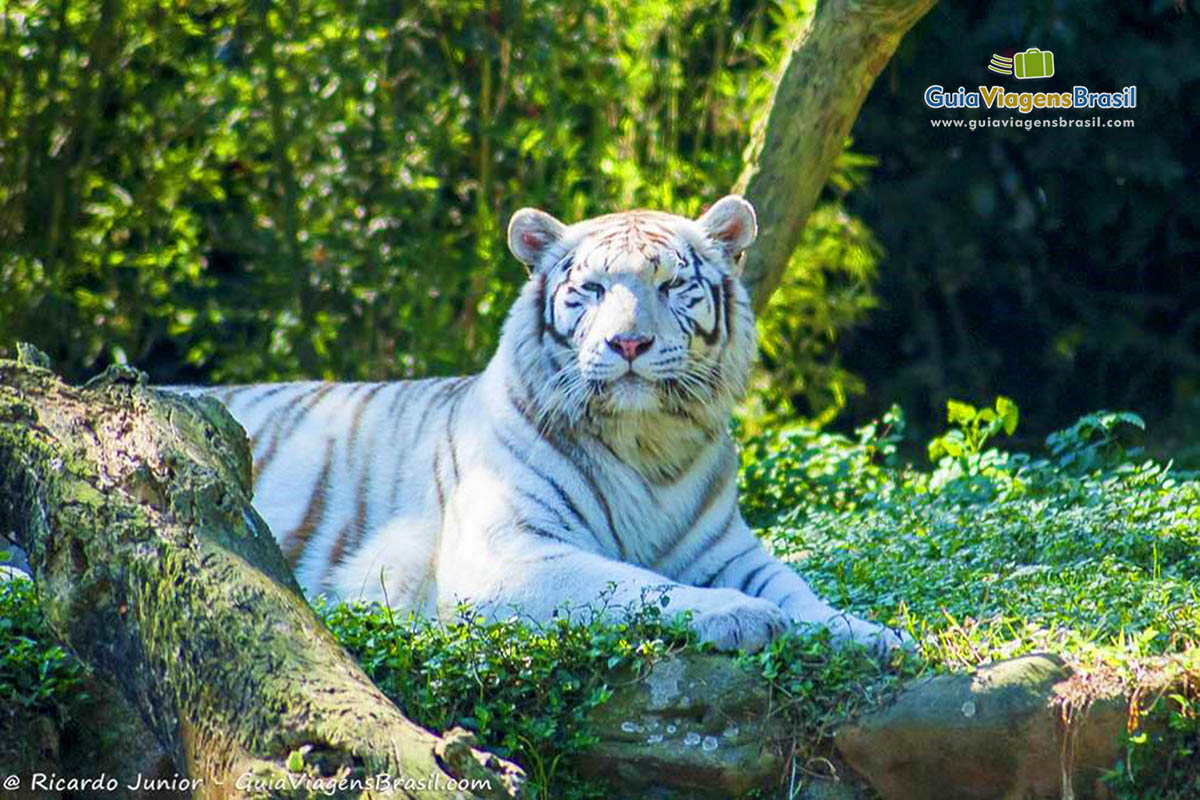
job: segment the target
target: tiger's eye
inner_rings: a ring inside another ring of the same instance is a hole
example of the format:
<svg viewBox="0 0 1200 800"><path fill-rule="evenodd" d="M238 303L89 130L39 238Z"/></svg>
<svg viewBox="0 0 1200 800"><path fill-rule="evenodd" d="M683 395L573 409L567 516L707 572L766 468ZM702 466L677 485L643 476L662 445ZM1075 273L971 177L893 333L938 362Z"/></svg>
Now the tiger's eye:
<svg viewBox="0 0 1200 800"><path fill-rule="evenodd" d="M581 285L581 289L595 294L597 298L603 297L605 290L603 286L594 282L586 282Z"/></svg>
<svg viewBox="0 0 1200 800"><path fill-rule="evenodd" d="M677 289L685 285L686 280L680 276L676 276L671 280L660 285L659 290L664 294L672 290Z"/></svg>

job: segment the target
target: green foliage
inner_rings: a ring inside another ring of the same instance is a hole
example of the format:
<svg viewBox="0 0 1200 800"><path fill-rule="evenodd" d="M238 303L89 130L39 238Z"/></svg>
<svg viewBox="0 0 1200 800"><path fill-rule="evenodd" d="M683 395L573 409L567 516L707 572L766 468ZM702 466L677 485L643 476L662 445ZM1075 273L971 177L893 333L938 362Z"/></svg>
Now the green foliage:
<svg viewBox="0 0 1200 800"><path fill-rule="evenodd" d="M385 607L362 605L317 606L332 632L358 659L373 680L417 723L438 731L459 725L477 732L488 749L514 759L526 769L534 797L599 798L611 796L607 787L580 779L571 760L596 741L588 722L592 711L610 699L614 680L638 680L646 668L669 652L698 647L684 616L665 617L658 603L643 600L624 623L605 623L594 610L572 623L564 616L545 626L517 618L488 623L464 606L448 625L410 618L396 620ZM808 750L826 740L837 724L864 710L877 706L899 687L899 674L886 670L862 648L834 648L827 630L794 632L775 641L763 652L739 656L742 665L759 673L775 688L776 712L787 715L797 740L775 745Z"/></svg>
<svg viewBox="0 0 1200 800"><path fill-rule="evenodd" d="M1018 407L1008 398L1001 396L996 399L994 408L977 409L970 404L954 400L947 401L947 420L954 427L945 434L930 441L927 450L930 460L937 462L943 457L968 463L983 452L984 445L1001 431L1010 436L1014 433L1019 421Z"/></svg>
<svg viewBox="0 0 1200 800"><path fill-rule="evenodd" d="M1175 692L1153 698L1150 709L1145 711L1146 720L1138 731L1128 737L1125 757L1103 779L1118 800L1189 800L1200 795L1200 699Z"/></svg>
<svg viewBox="0 0 1200 800"><path fill-rule="evenodd" d="M741 413L756 429L775 427L802 416L823 424L832 420L844 408L849 397L864 390L861 379L841 366L835 358L838 335L862 321L877 304L872 288L882 251L869 229L846 211L841 195L865 182L865 169L874 162L852 153L844 153L837 165L832 185L840 186L837 197L814 211L806 224L801 245L793 255L782 281L758 320L761 368L755 375L749 398Z"/></svg>
<svg viewBox="0 0 1200 800"><path fill-rule="evenodd" d="M634 676L656 659L694 640L682 618L665 619L660 604L649 601L629 610L628 622L606 625L595 610L572 624L566 615L545 626L517 618L491 623L463 606L455 620L444 625L412 618L394 619L387 608L357 604L317 607L334 634L356 657L373 680L416 723L438 731L460 725L478 733L488 749L516 759L527 770L535 797L606 798L603 787L590 784L572 772L571 758L596 740L588 725L588 714L611 697L613 677L626 672Z"/></svg>
<svg viewBox="0 0 1200 800"><path fill-rule="evenodd" d="M777 639L759 653L737 655L740 663L759 673L771 686L775 703L774 713L784 714L796 739L788 744L789 750L804 763L813 755L828 756L833 733L839 725L860 714L878 708L892 698L901 687L901 678L913 674L914 664L900 656L899 671L883 664L863 648L834 646L827 630L797 630Z"/></svg>
<svg viewBox="0 0 1200 800"><path fill-rule="evenodd" d="M1115 467L1141 453L1140 449L1128 449L1117 433L1119 426L1130 426L1145 431L1145 423L1139 415L1128 412L1100 412L1087 414L1066 430L1051 434L1046 441L1051 454L1061 467L1080 473L1087 473L1098 469Z"/></svg>
<svg viewBox="0 0 1200 800"><path fill-rule="evenodd" d="M0 583L0 695L0 705L20 708L25 711L59 714L65 701L82 699L77 691L85 674L83 667L50 636L35 600L32 584L23 578Z"/></svg>
<svg viewBox="0 0 1200 800"><path fill-rule="evenodd" d="M929 444L937 466L926 472L895 461L904 418L896 410L851 438L799 428L753 438L745 448L741 490L745 512L782 557L791 561L829 602L911 631L926 669L955 670L1042 649L1062 653L1080 669L1115 671L1127 687L1184 680L1176 700L1159 699L1165 732L1143 725L1131 740L1127 760L1108 780L1129 799L1193 797L1200 770L1196 757L1200 627L1200 477L1138 456L1115 439L1120 425L1142 426L1135 414L1099 412L1048 438L1048 458L988 448L991 436L1016 430L1017 408L1001 397L990 410L953 402L948 407L952 430Z"/></svg>
<svg viewBox="0 0 1200 800"><path fill-rule="evenodd" d="M1095 443L1092 432L1102 426L1087 419L1124 419L1124 415L1093 415L1069 430L1052 436L1050 458L986 448L989 436L1015 423L1016 410L1002 399L990 410L951 403L954 430L936 440L962 449L954 456L940 444L933 450L942 454L934 470L922 471L895 463L897 415L861 431L858 439L797 429L751 440L743 457L742 496L749 517L831 602L915 627L927 658L946 666L962 666L1044 647L1073 650L1083 647L1133 647L1126 634L1155 630L1145 649L1152 654L1180 652L1200 639L1200 619L1196 603L1200 573L1200 479L1153 461L1123 460L1080 473L1078 453Z"/></svg>
<svg viewBox="0 0 1200 800"><path fill-rule="evenodd" d="M520 205L542 206L569 220L637 205L693 214L734 185L750 130L771 96L774 70L811 10L811 4L690 0L686 2L434 2L401 6L376 0L274 4L221 0L166 5L139 0L12 1L0 10L0 345L23 339L37 343L69 377L79 379L111 362L134 362L161 382L230 382L302 377L377 379L472 371L484 365L525 273L504 247L504 223ZM855 242L870 238L840 206L830 206L793 273L795 306L778 311L828 338L853 319L869 294L870 264L833 246L834 237L856 229ZM783 353L776 368L816 398L849 377L828 373L826 346ZM849 298L826 304L825 284L852 276ZM848 155L839 176L863 169Z"/></svg>

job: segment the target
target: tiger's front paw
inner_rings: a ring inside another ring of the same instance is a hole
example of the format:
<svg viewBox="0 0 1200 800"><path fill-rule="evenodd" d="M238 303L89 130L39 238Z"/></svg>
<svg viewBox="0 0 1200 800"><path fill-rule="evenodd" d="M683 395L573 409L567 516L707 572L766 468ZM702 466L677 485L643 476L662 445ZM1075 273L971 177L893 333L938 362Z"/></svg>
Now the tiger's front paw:
<svg viewBox="0 0 1200 800"><path fill-rule="evenodd" d="M701 641L711 643L720 650L743 650L751 652L760 650L789 627L786 617L778 606L770 602L731 591L728 599L724 598L703 610L696 610L690 626L697 632Z"/></svg>
<svg viewBox="0 0 1200 800"><path fill-rule="evenodd" d="M886 659L896 650L911 650L916 646L911 637L902 631L895 630L843 613L832 617L825 623L830 629L836 641L852 641L862 645L878 657Z"/></svg>

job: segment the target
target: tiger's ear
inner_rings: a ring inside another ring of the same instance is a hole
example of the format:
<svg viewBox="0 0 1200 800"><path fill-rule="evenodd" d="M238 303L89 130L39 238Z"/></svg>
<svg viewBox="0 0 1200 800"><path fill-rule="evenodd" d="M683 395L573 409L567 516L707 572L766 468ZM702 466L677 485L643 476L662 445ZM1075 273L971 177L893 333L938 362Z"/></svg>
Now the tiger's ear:
<svg viewBox="0 0 1200 800"><path fill-rule="evenodd" d="M567 227L551 215L534 208L522 208L513 214L508 227L508 245L510 250L517 259L526 265L530 272L535 271L541 262L544 255L563 235Z"/></svg>
<svg viewBox="0 0 1200 800"><path fill-rule="evenodd" d="M734 259L752 244L757 234L757 224L755 211L750 203L738 195L727 195L716 202L697 222L707 236L721 246L730 259Z"/></svg>

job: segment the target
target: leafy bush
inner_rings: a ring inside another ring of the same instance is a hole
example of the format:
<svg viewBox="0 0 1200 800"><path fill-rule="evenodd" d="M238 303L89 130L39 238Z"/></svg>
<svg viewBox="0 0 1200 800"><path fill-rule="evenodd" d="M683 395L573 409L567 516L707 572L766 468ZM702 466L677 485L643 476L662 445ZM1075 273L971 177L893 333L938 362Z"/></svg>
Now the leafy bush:
<svg viewBox="0 0 1200 800"><path fill-rule="evenodd" d="M0 583L0 666L0 707L20 709L24 711L59 713L63 700L74 696L86 673L81 665L60 646L56 644L46 628L29 580L18 579Z"/></svg>
<svg viewBox="0 0 1200 800"><path fill-rule="evenodd" d="M1051 456L1038 458L987 446L991 437L1015 425L1016 408L1002 398L992 410L950 403L951 432L932 441L929 450L939 461L927 472L895 463L895 449L904 421L898 410L860 431L857 439L799 429L757 438L746 448L741 490L746 511L780 553L794 563L829 601L915 628L926 656L943 667L964 666L1041 647L1073 649L1116 646L1136 638L1147 653L1179 653L1200 640L1200 607L1195 603L1200 577L1200 479L1153 461L1123 457L1114 436L1116 423L1141 424L1135 416L1097 414L1050 438ZM1081 472L1084 453L1094 468Z"/></svg>
<svg viewBox="0 0 1200 800"><path fill-rule="evenodd" d="M16 340L34 341L70 378L82 378L111 361L135 363L161 382L235 382L302 377L381 379L477 370L492 353L501 323L525 276L505 250L504 225L518 206L543 206L567 220L640 205L692 215L734 185L752 125L770 97L775 70L812 4L725 0L493 3L299 0L285 5L216 0L167 5L141 0L107 2L14 0L4 4L0 40L0 354ZM870 237L834 197L823 209L789 280L794 303L780 312L827 338L857 318L875 264L835 245L846 230L858 230L854 244ZM847 377L828 373L826 352L798 347L778 363L788 386L823 408ZM862 165L847 155L838 174L863 176Z"/></svg>
<svg viewBox="0 0 1200 800"><path fill-rule="evenodd" d="M334 635L353 653L376 684L416 723L439 731L461 725L479 734L486 747L502 755L516 758L527 769L535 796L545 797L552 787L558 787L556 796L578 798L607 796L603 788L587 783L571 772L571 758L596 740L587 725L589 712L610 698L613 675L624 667L636 673L653 660L694 640L682 621L663 619L660 606L650 601L630 611L628 622L616 625L603 624L596 613L584 621L571 624L566 616L546 626L515 618L489 623L463 606L457 619L444 625L411 618L395 620L388 609L372 605L317 606Z"/></svg>

